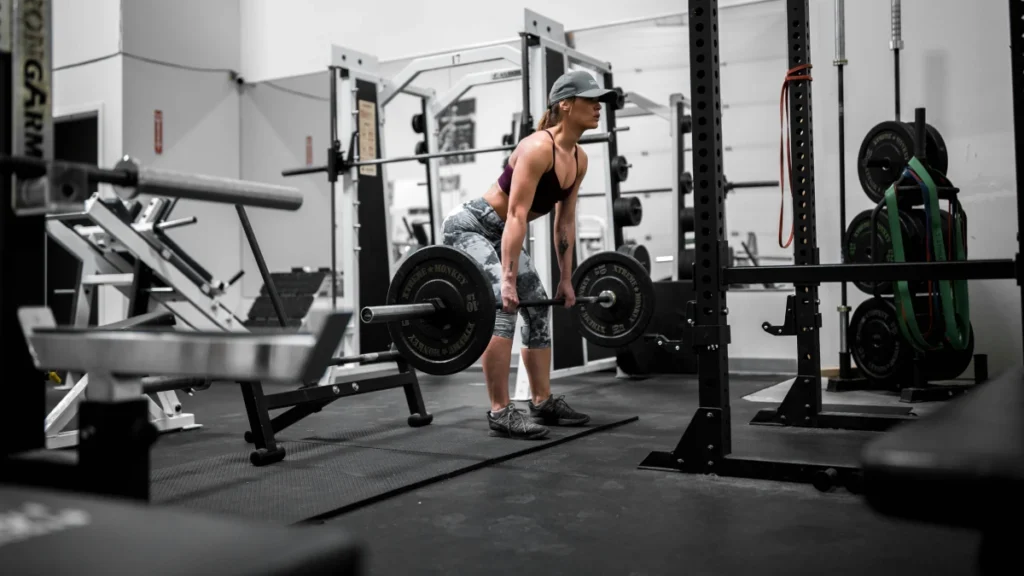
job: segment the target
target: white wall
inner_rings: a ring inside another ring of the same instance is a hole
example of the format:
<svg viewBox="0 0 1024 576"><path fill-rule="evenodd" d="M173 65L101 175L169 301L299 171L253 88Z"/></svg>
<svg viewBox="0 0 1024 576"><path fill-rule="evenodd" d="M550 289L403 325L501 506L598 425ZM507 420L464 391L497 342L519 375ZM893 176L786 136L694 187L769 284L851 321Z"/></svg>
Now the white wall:
<svg viewBox="0 0 1024 576"><path fill-rule="evenodd" d="M123 140L122 125L123 100L122 87L123 59L120 55L120 0L99 0L87 3L76 0L56 0L53 5L53 115L60 116L87 110L100 110L100 164L111 166L120 158ZM123 317L124 298L113 288L100 290L98 315L101 323L116 321Z"/></svg>
<svg viewBox="0 0 1024 576"><path fill-rule="evenodd" d="M133 55L186 66L238 70L240 66L240 0L177 0L170 2L159 0L130 0L123 2L124 38L124 50Z"/></svg>
<svg viewBox="0 0 1024 576"><path fill-rule="evenodd" d="M325 165L330 135L329 124L328 73L320 72L306 76L268 81L243 87L241 103L241 178L298 187L304 195L303 205L299 211L290 212L250 209L250 219L261 240L261 247L269 269L273 271L285 271L295 267L330 267L330 189L324 173L286 178L281 176L282 169L306 166L306 138L312 137L313 165ZM244 297L256 297L262 284L257 266L248 249L243 251L243 263L246 274L242 281Z"/></svg>
<svg viewBox="0 0 1024 576"><path fill-rule="evenodd" d="M53 112L55 116L61 116L87 109L100 109L101 118L100 135L102 146L100 153L101 165L111 166L120 158L123 145L122 120L123 107L122 78L124 59L119 56L103 61L58 71L54 73L54 101Z"/></svg>
<svg viewBox="0 0 1024 576"><path fill-rule="evenodd" d="M950 160L949 177L961 190L960 198L969 219L969 258L1010 258L1015 254L1017 232L1012 122L1010 60L1006 2L975 2L968 11L956 0L916 0L903 3L903 36L906 46L901 54L902 119L912 120L914 107L927 107L928 121L939 129L947 144ZM872 206L861 190L853 164L862 138L874 124L893 117L892 53L889 49L889 2L846 2L848 65L845 74L848 219ZM814 77L815 149L819 243L822 262L838 262L839 240L832 223L838 221L837 186L838 175L837 74L830 64L834 56L832 1L812 0L812 54L815 65ZM1019 292L1013 281L970 281L972 319L976 332L977 352L989 354L990 371L995 374L1020 361L1021 340ZM827 363L838 352L836 305L839 301L839 286L834 284L822 290L822 354ZM854 305L865 297L851 287L851 300Z"/></svg>
<svg viewBox="0 0 1024 576"><path fill-rule="evenodd" d="M239 60L237 37L239 1L222 0L215 3L188 0L184 2L164 3L153 1L125 2L123 16L125 33L124 48L127 55L124 65L124 129L123 152L134 156L146 165L188 172L238 178L240 168L239 119L240 113L239 88L226 69L237 69ZM226 281L240 269L243 245L240 226L233 206L181 200L175 211L175 217L197 216L198 224L169 232L170 236L217 279ZM160 109L163 117L163 151L157 155L154 145L154 113ZM240 287L236 285L224 301L232 308L238 304ZM256 229L264 243L273 237L270 231ZM133 56L152 59L161 63L141 60Z"/></svg>
<svg viewBox="0 0 1024 576"><path fill-rule="evenodd" d="M387 0L357 4L327 0L248 0L242 4L242 66L245 76L252 81L307 73L321 70L329 64L329 50L332 43L376 55L383 60L402 58L409 55L516 37L523 24L523 9L529 8L563 23L568 30L615 20L682 11L679 3L672 0L634 0L630 2L611 0L593 0L582 9L580 3L566 0L544 2L522 1L480 3L475 0L454 0L418 3L401 0Z"/></svg>
<svg viewBox="0 0 1024 576"><path fill-rule="evenodd" d="M90 0L86 2L79 0L54 0L52 9L53 19L53 68L58 69L69 65L117 54L121 48L121 0Z"/></svg>

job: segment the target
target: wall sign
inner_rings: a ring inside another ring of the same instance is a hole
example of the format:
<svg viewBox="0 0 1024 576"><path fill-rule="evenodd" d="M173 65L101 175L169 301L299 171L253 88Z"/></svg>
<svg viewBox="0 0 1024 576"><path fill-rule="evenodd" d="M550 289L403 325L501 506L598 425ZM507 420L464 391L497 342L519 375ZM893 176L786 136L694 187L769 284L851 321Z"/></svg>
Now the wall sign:
<svg viewBox="0 0 1024 576"><path fill-rule="evenodd" d="M163 118L161 110L154 110L154 150L157 155L163 154Z"/></svg>
<svg viewBox="0 0 1024 576"><path fill-rule="evenodd" d="M370 101L358 100L359 160L369 160L376 159L377 143L377 130L376 107L375 103ZM359 174L376 177L378 173L376 164L359 167Z"/></svg>
<svg viewBox="0 0 1024 576"><path fill-rule="evenodd" d="M475 149L475 98L470 98L458 101L448 108L444 114L438 118L439 131L438 140L438 150L443 152ZM441 165L475 163L475 154L463 154L439 159Z"/></svg>

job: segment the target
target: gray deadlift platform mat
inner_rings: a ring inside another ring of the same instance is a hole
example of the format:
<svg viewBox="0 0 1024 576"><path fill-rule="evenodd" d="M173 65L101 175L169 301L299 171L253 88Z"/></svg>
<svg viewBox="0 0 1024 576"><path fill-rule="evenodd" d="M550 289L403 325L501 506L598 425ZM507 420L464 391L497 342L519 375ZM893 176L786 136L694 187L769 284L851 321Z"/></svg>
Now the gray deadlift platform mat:
<svg viewBox="0 0 1024 576"><path fill-rule="evenodd" d="M257 468L249 462L249 448L156 469L152 472L151 501L156 504L239 516L278 523L294 523L328 518L402 492L638 420L637 416L621 417L590 410L582 401L577 409L591 415L592 420L587 426L576 428L553 427L547 438L536 442L490 437L483 409L479 406L464 406L435 413L433 423L421 428L409 428L403 415L396 415L394 423L386 426L340 428L298 440L281 442L287 453L283 462Z"/></svg>

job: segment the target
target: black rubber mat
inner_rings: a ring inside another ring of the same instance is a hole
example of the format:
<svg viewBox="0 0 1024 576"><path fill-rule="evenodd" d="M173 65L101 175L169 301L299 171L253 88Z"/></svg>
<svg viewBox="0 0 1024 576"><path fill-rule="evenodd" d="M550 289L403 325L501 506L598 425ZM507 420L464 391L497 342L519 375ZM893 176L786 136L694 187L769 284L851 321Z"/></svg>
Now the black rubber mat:
<svg viewBox="0 0 1024 576"><path fill-rule="evenodd" d="M552 427L549 436L541 441L514 441L489 435L486 417L486 408L474 406L436 414L432 425L417 429L402 425L380 426L369 428L359 428L354 425L304 438L301 440L392 450L397 450L443 456L452 456L491 460L520 455L603 428L635 421L636 416L617 418L604 414L592 415L592 422L581 428ZM593 412L580 407L581 412Z"/></svg>
<svg viewBox="0 0 1024 576"><path fill-rule="evenodd" d="M434 424L421 428L409 428L404 422L362 430L357 428L343 429L299 441L281 443L288 453L284 461L265 467L253 467L248 460L248 451L213 456L156 470L152 474L151 498L154 503L222 514L228 514L280 523L292 523L327 518L405 491L565 442L592 433L635 421L638 417L617 417L592 413L592 423L582 428L554 428L548 438L540 441L518 441L490 437L480 406L458 408L435 416Z"/></svg>

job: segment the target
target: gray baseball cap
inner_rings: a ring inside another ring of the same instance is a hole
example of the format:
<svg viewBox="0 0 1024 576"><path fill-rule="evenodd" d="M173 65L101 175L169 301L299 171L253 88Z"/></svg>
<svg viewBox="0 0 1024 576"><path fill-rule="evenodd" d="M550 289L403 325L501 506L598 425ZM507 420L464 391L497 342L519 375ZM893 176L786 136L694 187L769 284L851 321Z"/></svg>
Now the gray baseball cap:
<svg viewBox="0 0 1024 576"><path fill-rule="evenodd" d="M603 102L612 102L617 95L613 90L601 88L592 75L582 69L561 75L554 83L549 94L549 107L562 100L573 97L579 97L596 99Z"/></svg>

